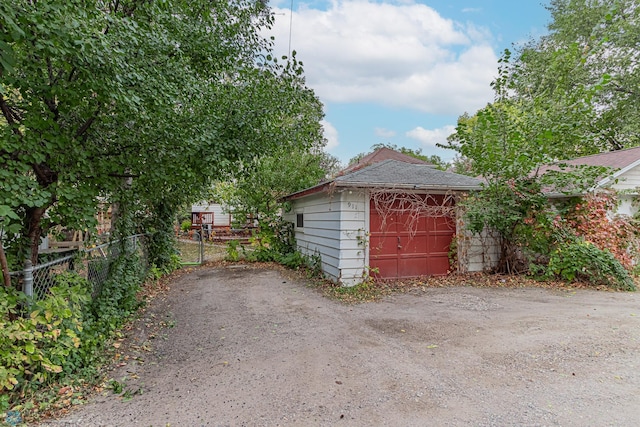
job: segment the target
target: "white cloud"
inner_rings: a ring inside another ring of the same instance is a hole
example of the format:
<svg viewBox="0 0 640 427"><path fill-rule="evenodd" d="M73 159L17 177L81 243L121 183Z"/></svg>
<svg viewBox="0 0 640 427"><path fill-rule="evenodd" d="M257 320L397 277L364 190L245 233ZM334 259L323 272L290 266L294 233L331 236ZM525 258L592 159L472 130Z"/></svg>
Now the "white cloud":
<svg viewBox="0 0 640 427"><path fill-rule="evenodd" d="M325 147L325 151L330 151L335 148L339 145L338 132L336 128L329 122L324 119L320 121L324 131L324 136L327 140L327 144Z"/></svg>
<svg viewBox="0 0 640 427"><path fill-rule="evenodd" d="M472 112L481 107L492 97L489 83L495 74L497 58L490 44L491 34L485 29L443 18L434 9L422 4L399 4L375 3L365 0L334 0L325 11L302 6L293 14L292 48L296 50L298 59L303 60L307 82L324 101L341 103L370 102L392 107L409 108L429 113L459 114L465 111ZM276 38L276 54L286 54L288 48L290 11L285 8L274 8L276 20L272 33Z"/></svg>
<svg viewBox="0 0 640 427"><path fill-rule="evenodd" d="M376 127L374 130L376 136L384 138L390 138L395 136L396 132L395 131L383 128Z"/></svg>
<svg viewBox="0 0 640 427"><path fill-rule="evenodd" d="M406 133L407 137L420 141L422 145L429 148L431 147L435 147L437 143L443 144L446 143L447 137L455 131L455 126L449 125L433 130L425 129L419 126Z"/></svg>

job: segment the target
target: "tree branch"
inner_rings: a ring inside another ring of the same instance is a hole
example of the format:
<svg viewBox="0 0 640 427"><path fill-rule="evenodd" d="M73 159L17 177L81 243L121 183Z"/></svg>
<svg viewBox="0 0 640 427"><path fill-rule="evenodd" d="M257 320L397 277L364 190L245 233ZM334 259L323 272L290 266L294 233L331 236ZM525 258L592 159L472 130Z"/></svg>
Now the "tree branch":
<svg viewBox="0 0 640 427"><path fill-rule="evenodd" d="M57 122L59 118L59 111L55 99L44 97L44 101L48 108L54 115L53 119L56 123Z"/></svg>
<svg viewBox="0 0 640 427"><path fill-rule="evenodd" d="M614 91L636 96L640 95L635 91L625 88L616 83L614 83Z"/></svg>
<svg viewBox="0 0 640 427"><path fill-rule="evenodd" d="M120 178L139 178L140 176L140 174L135 174L125 173L119 174L121 173L109 173L108 175L109 177Z"/></svg>
<svg viewBox="0 0 640 427"><path fill-rule="evenodd" d="M68 82L70 82L72 81L77 70L76 66L75 68L74 66L69 73Z"/></svg>
<svg viewBox="0 0 640 427"><path fill-rule="evenodd" d="M13 133L21 137L23 136L15 120L18 119L15 114L7 103L6 100L2 94L0 94L0 109L7 122L12 129Z"/></svg>
<svg viewBox="0 0 640 427"><path fill-rule="evenodd" d="M78 138L85 134L96 119L100 111L100 105L98 105L98 107L89 119L87 119L83 125L79 128L75 135L76 138Z"/></svg>

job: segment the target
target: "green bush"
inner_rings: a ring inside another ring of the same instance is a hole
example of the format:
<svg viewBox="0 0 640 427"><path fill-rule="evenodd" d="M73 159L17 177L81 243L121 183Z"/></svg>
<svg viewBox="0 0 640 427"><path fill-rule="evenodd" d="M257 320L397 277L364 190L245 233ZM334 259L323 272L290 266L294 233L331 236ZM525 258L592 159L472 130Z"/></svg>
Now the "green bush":
<svg viewBox="0 0 640 427"><path fill-rule="evenodd" d="M611 252L599 249L594 245L581 239L572 239L558 245L556 249L552 251L546 273L547 277L556 276L568 281L580 280L596 286L605 286L625 290L637 290L634 282L628 271L624 268Z"/></svg>
<svg viewBox="0 0 640 427"><path fill-rule="evenodd" d="M239 250L240 244L238 240L231 240L227 243L226 248L227 255L225 259L232 262L236 262L240 260L240 252Z"/></svg>
<svg viewBox="0 0 640 427"><path fill-rule="evenodd" d="M50 288L46 298L32 303L28 315L20 316L29 304L27 298L23 293L0 286L0 393L3 397L0 401L0 412L6 411L12 403L11 399L17 397L21 391L33 389L49 383L77 369L83 362L80 350L84 333L84 324L85 308L90 298L91 287L87 281L74 273L67 273L56 276L56 285Z"/></svg>
<svg viewBox="0 0 640 427"><path fill-rule="evenodd" d="M171 231L166 229L158 230L148 236L147 248L149 264L154 266L160 271L165 274L169 273L180 267L180 258L176 246L176 241L175 237Z"/></svg>
<svg viewBox="0 0 640 427"><path fill-rule="evenodd" d="M286 253L285 247L280 242L276 233L273 229L266 227L262 227L259 232L254 234L250 240L251 246L253 250L247 254L247 260L254 262L265 262L278 261L278 258Z"/></svg>
<svg viewBox="0 0 640 427"><path fill-rule="evenodd" d="M310 263L309 259L304 255L298 251L294 251L296 252L291 252L278 257L278 262L288 268L293 269L307 268Z"/></svg>
<svg viewBox="0 0 640 427"><path fill-rule="evenodd" d="M109 277L96 294L92 295L92 284L75 273L63 273L55 276L55 285L48 289L46 297L41 300L31 301L22 293L12 288L0 287L0 415L16 405L23 403L29 396L50 385L78 379L93 380L100 364L103 360L105 347L115 335L117 331L141 305L138 294L147 274L139 255L132 253L123 247L122 255L114 261L105 263L104 267Z"/></svg>
<svg viewBox="0 0 640 427"><path fill-rule="evenodd" d="M190 220L183 220L180 227L181 231L186 232L187 232L191 229L192 223Z"/></svg>

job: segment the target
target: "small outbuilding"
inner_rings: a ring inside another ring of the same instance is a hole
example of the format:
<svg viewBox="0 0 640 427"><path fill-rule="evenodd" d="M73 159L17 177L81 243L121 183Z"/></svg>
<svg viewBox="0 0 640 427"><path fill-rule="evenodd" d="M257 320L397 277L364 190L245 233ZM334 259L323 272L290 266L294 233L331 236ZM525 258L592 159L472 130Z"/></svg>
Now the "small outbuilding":
<svg viewBox="0 0 640 427"><path fill-rule="evenodd" d="M483 257L486 251L474 252L470 247L474 241L462 228L462 222L458 217L456 203L463 194L481 189L481 180L436 169L433 165L422 163L408 163L399 160L387 159L351 171L321 184L289 195L284 199L291 203L291 209L284 216L286 220L293 222L298 249L307 255L320 257L323 272L329 278L348 287L361 282L368 276L389 279L416 277L428 275L445 275L456 270L475 271L484 269Z"/></svg>

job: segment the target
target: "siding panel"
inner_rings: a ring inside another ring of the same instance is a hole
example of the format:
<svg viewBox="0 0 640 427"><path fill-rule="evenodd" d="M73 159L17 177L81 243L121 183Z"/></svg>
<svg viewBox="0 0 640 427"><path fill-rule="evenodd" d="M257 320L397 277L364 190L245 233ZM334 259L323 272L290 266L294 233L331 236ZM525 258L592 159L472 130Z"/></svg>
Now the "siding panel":
<svg viewBox="0 0 640 427"><path fill-rule="evenodd" d="M347 285L354 285L362 280L365 262L364 248L362 243L366 228L364 207L365 203L365 192L344 191L335 193L330 196L325 193L316 194L292 201L292 211L284 215L286 220L295 223L296 214L300 213L304 214L304 227L295 229L297 245L300 251L308 255L320 254L322 262L322 268L325 275L334 281Z"/></svg>
<svg viewBox="0 0 640 427"><path fill-rule="evenodd" d="M633 190L640 186L640 165L626 172L620 176L618 182L611 186L617 190Z"/></svg>

